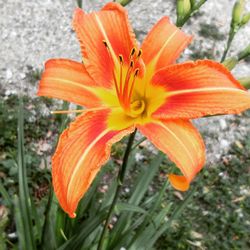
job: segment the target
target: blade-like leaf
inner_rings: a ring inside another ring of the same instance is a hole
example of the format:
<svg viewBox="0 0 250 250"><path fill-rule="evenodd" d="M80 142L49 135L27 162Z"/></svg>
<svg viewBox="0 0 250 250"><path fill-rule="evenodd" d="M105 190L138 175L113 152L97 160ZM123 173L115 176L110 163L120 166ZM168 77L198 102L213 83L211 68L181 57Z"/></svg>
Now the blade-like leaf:
<svg viewBox="0 0 250 250"><path fill-rule="evenodd" d="M153 246L159 237L168 230L174 220L175 220L179 217L183 210L187 205L192 198L196 190L196 187L192 187L194 188L189 192L185 198L178 207L177 206L173 213L169 219L166 223L162 224L162 226L156 231L151 239L149 238L147 242L147 248L145 249L149 250L152 249Z"/></svg>
<svg viewBox="0 0 250 250"><path fill-rule="evenodd" d="M107 211L109 207L107 207L101 211L93 217L91 217L84 221L81 225L77 234L70 239L61 246L58 250L66 250L70 249L71 250L79 250L82 245L85 239L100 225L102 224L102 223L106 217Z"/></svg>
<svg viewBox="0 0 250 250"><path fill-rule="evenodd" d="M168 206L164 208L157 214L153 217L153 223L151 223L146 227L144 229L136 239L133 244L129 246L129 249L148 249L147 247L147 243L148 239L152 238L159 227L163 224L164 224L166 215L167 215L171 207L171 204L168 205ZM151 247L150 249L152 249Z"/></svg>
<svg viewBox="0 0 250 250"><path fill-rule="evenodd" d="M22 226L24 230L18 232L19 234L19 238L23 233L25 237L25 249L29 250L30 249L36 249L35 244L32 225L31 216L31 205L29 192L28 187L27 174L26 167L24 159L25 158L24 147L24 133L23 122L24 124L23 117L23 104L21 96L20 99L19 103L18 122L18 170L19 192L19 199L21 216Z"/></svg>
<svg viewBox="0 0 250 250"><path fill-rule="evenodd" d="M52 185L50 185L50 190L47 204L45 210L44 216L45 216L42 230L42 234L41 239L40 248L45 250L48 249L54 249L56 248L55 229L55 215L57 208L57 203L55 202L53 202L54 195Z"/></svg>
<svg viewBox="0 0 250 250"><path fill-rule="evenodd" d="M164 154L160 152L159 152L155 158L151 161L150 165L145 168L141 174L139 174L138 178L135 183L134 188L134 192L133 190L132 195L129 200L128 203L137 206L140 202L144 196L147 190L149 185L157 171L161 163L164 158ZM113 249L116 244L120 241L122 233L127 229L129 228L131 221L131 217L133 216L133 212L126 212L121 215L114 227L111 233L111 239L109 247L111 249Z"/></svg>
<svg viewBox="0 0 250 250"><path fill-rule="evenodd" d="M18 197L18 196L15 195L14 198L14 204L15 218L16 230L17 228L18 241L19 249L26 249L26 239L24 230L25 230L24 228L22 216L21 214L20 201Z"/></svg>
<svg viewBox="0 0 250 250"><path fill-rule="evenodd" d="M1 180L0 182L0 193L2 196L5 202L6 206L8 206L10 209L12 206L12 201L7 191L3 185Z"/></svg>
<svg viewBox="0 0 250 250"><path fill-rule="evenodd" d="M142 208L138 206L133 205L131 204L123 203L119 202L121 203L117 203L115 209L117 212L126 211L138 213L142 213L144 214L148 212L146 211Z"/></svg>
<svg viewBox="0 0 250 250"><path fill-rule="evenodd" d="M160 191L157 193L157 197L153 205L149 209L149 215L151 215L147 217L139 227L137 230L137 231L133 238L130 242L130 246L141 237L143 238L143 233L144 233L147 226L151 221L150 220L153 216L156 211L157 213L157 210L161 210L161 205L162 199L164 195L166 189L169 184L169 182L170 181L166 180ZM169 208L170 210L170 205Z"/></svg>

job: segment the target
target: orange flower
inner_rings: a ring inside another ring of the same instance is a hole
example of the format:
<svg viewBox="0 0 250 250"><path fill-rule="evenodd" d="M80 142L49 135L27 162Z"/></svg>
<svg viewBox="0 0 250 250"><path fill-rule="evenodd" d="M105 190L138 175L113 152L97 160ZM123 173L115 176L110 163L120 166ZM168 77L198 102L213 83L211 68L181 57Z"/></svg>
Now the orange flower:
<svg viewBox="0 0 250 250"><path fill-rule="evenodd" d="M162 18L149 33L140 48L136 42L134 34L128 20L126 10L117 3L108 3L101 11L87 14L80 9L76 9L73 20L73 25L80 42L83 59L83 63L73 61L65 59L52 59L46 62L45 69L39 87L38 95L57 98L72 102L87 107L61 135L52 163L52 172L54 189L60 204L70 217L74 217L78 202L85 193L103 164L109 159L111 145L126 135L133 132L136 127L160 150L167 154L182 172L184 176L169 175L170 181L175 188L184 191L188 189L190 183L203 166L205 161L205 151L204 144L200 135L189 120L207 115L238 113L250 107L250 95L235 79L228 70L219 63L207 60L174 64L179 55L191 41L191 37L185 34L170 22L167 17Z"/></svg>

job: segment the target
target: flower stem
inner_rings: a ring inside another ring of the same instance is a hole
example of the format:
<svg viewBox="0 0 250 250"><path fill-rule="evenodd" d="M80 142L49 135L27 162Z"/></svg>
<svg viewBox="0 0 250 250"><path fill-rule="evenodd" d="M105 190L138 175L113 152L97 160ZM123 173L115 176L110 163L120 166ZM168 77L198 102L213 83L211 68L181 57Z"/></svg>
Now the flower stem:
<svg viewBox="0 0 250 250"><path fill-rule="evenodd" d="M221 59L221 63L225 60L230 47L231 47L232 42L236 33L232 31L230 31L229 37L227 43L227 45L224 51Z"/></svg>
<svg viewBox="0 0 250 250"><path fill-rule="evenodd" d="M97 250L103 250L104 244L105 236L107 232L109 223L111 218L117 201L122 187L126 171L126 169L129 157L133 143L135 136L137 130L135 128L135 131L130 135L126 150L123 158L123 162L118 174L118 181L116 191L106 219L98 245Z"/></svg>

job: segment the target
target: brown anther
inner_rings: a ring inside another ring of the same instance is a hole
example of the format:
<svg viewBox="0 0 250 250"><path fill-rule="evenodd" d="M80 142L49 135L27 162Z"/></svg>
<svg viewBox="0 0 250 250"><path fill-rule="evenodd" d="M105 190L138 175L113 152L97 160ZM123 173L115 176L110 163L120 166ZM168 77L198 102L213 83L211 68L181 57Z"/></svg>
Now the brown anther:
<svg viewBox="0 0 250 250"><path fill-rule="evenodd" d="M108 48L109 48L107 42L104 40L102 41L105 47Z"/></svg>
<svg viewBox="0 0 250 250"><path fill-rule="evenodd" d="M135 48L132 48L130 55L131 58L135 53Z"/></svg>
<svg viewBox="0 0 250 250"><path fill-rule="evenodd" d="M139 73L139 68L136 68L135 70L134 77L137 77Z"/></svg>
<svg viewBox="0 0 250 250"><path fill-rule="evenodd" d="M133 68L134 66L134 62L132 61L130 61L130 67Z"/></svg>
<svg viewBox="0 0 250 250"><path fill-rule="evenodd" d="M142 52L141 48L138 53L137 58L141 57L142 53Z"/></svg>
<svg viewBox="0 0 250 250"><path fill-rule="evenodd" d="M123 56L121 54L117 57L119 57L119 60L122 65L124 61L123 59Z"/></svg>

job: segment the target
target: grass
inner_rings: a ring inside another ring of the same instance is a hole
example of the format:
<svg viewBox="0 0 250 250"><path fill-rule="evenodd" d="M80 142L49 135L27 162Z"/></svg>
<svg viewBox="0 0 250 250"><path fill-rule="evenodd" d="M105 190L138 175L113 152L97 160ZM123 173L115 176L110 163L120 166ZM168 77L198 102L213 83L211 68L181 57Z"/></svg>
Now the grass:
<svg viewBox="0 0 250 250"><path fill-rule="evenodd" d="M244 140L233 145L228 155L223 156L218 164L206 167L203 172L203 179L188 205L181 216L175 220L164 234L156 242L155 249L226 249L250 249L250 244L248 238L248 233L250 229L250 192L249 188L250 172L250 133ZM24 100L24 127L27 173L29 190L40 217L45 213L50 192L50 170L47 165L47 157L53 153L53 142L56 138L61 118L42 113L41 110L45 108L52 109L54 104L50 99L38 98L31 99L26 96ZM1 210L0 237L2 250L6 246L11 249L17 247L18 241L16 234L17 226L14 219L14 211L11 204L15 204L18 191L17 160L17 149L16 145L17 137L16 127L18 99L16 95L10 95L7 99L4 95L0 100L0 126L5 129L0 130L1 135L0 146L0 173L1 183L0 190L3 195L1 199ZM123 141L114 146L112 150L113 161L111 161L98 189L94 190L101 201L105 192L104 186L112 182L111 180L117 171L116 167L122 157L125 145ZM148 163L152 158L152 154L143 144L137 152L145 156L143 160L137 163L135 167L131 169L126 179L126 185L127 191L123 190L121 197L124 201L130 197L134 180L140 173L142 166ZM142 203L154 196L155 192L161 189L165 182L167 173L174 167L166 158L161 165L145 194ZM181 203L185 195L173 190L169 185L163 195L161 205L173 212L176 206ZM42 151L38 154L38 147L40 141L47 141L52 147L46 151ZM141 211L139 207L127 207L123 205L121 208ZM101 204L90 203L91 208ZM165 207L170 204L174 204L171 208Z"/></svg>

